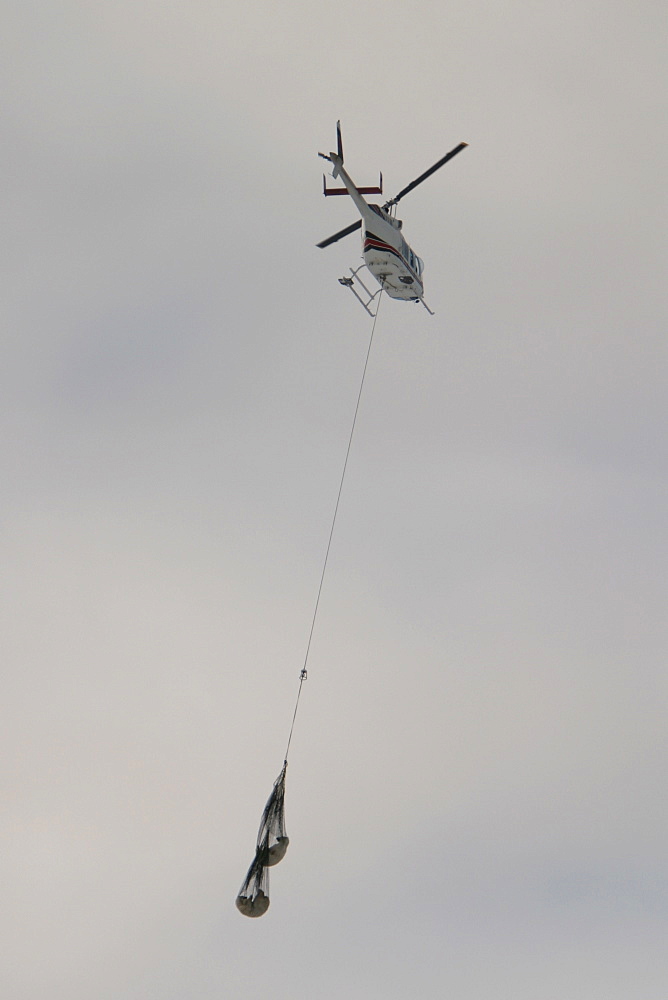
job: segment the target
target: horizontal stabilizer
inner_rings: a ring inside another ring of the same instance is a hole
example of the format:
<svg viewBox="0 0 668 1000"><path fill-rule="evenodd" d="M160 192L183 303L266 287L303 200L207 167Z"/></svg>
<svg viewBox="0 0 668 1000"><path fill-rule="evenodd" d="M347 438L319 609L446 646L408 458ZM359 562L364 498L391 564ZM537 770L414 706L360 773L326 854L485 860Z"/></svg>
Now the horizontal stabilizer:
<svg viewBox="0 0 668 1000"><path fill-rule="evenodd" d="M325 196L338 195L347 195L349 193L345 187L337 188L327 188L326 175L323 175L323 192ZM382 183L382 174L381 172L378 186L359 187L357 189L360 194L383 194Z"/></svg>

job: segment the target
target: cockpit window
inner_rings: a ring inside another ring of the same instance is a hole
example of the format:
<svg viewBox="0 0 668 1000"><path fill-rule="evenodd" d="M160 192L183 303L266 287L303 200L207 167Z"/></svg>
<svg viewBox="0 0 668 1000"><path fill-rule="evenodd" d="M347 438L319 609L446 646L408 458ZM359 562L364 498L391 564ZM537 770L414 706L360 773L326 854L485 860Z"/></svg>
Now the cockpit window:
<svg viewBox="0 0 668 1000"><path fill-rule="evenodd" d="M412 250L405 241L402 241L402 254L408 262L410 267L420 276L422 274L423 266L423 262Z"/></svg>

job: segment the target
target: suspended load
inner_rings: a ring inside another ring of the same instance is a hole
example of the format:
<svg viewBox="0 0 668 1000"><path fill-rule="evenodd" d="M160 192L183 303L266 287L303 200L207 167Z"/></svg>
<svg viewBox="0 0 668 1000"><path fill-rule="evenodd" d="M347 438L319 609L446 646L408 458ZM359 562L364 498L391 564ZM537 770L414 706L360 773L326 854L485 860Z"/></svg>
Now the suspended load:
<svg viewBox="0 0 668 1000"><path fill-rule="evenodd" d="M258 917L264 914L269 907L269 868L279 863L285 855L289 842L285 828L284 805L287 761L276 780L262 815L257 839L255 856L249 868L236 900L236 906L241 913L249 917Z"/></svg>

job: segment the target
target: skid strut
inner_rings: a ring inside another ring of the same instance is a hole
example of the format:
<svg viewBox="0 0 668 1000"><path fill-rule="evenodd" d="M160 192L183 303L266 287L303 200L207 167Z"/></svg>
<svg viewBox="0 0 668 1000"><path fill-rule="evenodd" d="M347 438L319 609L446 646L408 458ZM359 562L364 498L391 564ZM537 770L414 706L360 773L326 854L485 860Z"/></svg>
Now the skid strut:
<svg viewBox="0 0 668 1000"><path fill-rule="evenodd" d="M351 277L342 277L338 279L339 283L345 287L349 288L363 307L371 317L375 317L378 308L378 304L377 300L384 289L384 282L387 275L380 275L379 278L383 282L383 286L374 293L370 290L359 276L359 272L368 265L363 264L354 270L350 267ZM430 315L435 315L427 305L422 298L417 298L413 301L421 303ZM362 288L367 297L366 300L359 294L355 286L355 279ZM376 301L375 312L372 311L374 301Z"/></svg>
<svg viewBox="0 0 668 1000"><path fill-rule="evenodd" d="M382 287L378 289L374 294L370 291L359 276L359 272L367 265L362 263L355 271L350 267L351 277L343 277L338 279L339 283L344 286L349 288L370 316L375 317L376 313L370 308L374 302L382 293ZM354 283L355 279L367 295L366 301L358 292ZM376 301L376 312L378 305Z"/></svg>

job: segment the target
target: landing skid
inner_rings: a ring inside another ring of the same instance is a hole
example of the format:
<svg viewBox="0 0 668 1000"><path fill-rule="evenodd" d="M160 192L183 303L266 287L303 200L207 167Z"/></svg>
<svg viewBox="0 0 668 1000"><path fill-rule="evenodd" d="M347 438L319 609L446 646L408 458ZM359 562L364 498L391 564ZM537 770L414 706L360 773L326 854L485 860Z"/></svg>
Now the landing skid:
<svg viewBox="0 0 668 1000"><path fill-rule="evenodd" d="M349 288L363 307L371 317L375 317L378 307L378 300L383 290L382 287L374 293L371 292L359 276L359 272L367 265L362 263L355 271L350 267L351 277L343 277L338 279L339 283L345 287ZM427 305L421 297L414 300L421 303L430 315L434 316L434 312ZM354 284L355 279L367 296L366 300L359 294ZM374 300L376 303L375 312L372 311ZM386 275L379 276L384 280Z"/></svg>
<svg viewBox="0 0 668 1000"><path fill-rule="evenodd" d="M375 317L378 306L378 302L376 302L376 312L372 312L371 308L372 304L382 293L382 286L374 294L367 287L359 276L359 272L367 265L362 263L355 271L350 267L351 277L343 277L338 279L339 283L345 287L349 288L363 307L371 317ZM355 279L365 292L367 297L366 301L357 291L354 284Z"/></svg>

